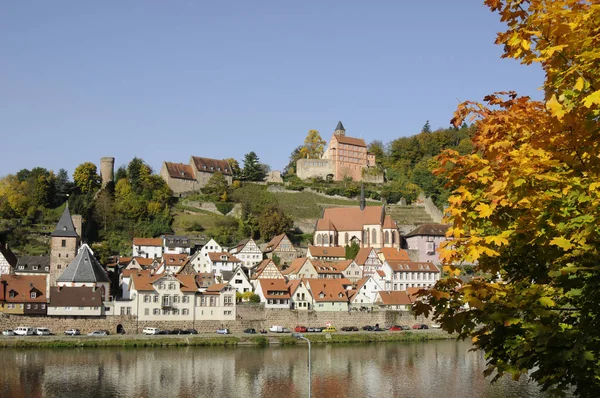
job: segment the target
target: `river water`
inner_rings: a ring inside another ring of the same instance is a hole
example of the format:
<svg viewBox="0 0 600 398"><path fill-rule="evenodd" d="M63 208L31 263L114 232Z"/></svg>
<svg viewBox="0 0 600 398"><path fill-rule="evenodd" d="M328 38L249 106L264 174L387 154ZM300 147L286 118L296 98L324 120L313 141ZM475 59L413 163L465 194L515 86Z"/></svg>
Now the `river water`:
<svg viewBox="0 0 600 398"><path fill-rule="evenodd" d="M278 397L287 398L308 396L307 345L300 346L259 348L252 347L226 348L185 347L181 348L26 349L4 349L0 351L0 396L13 398L58 397L184 397ZM470 343L450 341L383 343L364 345L314 345L312 351L312 397L426 397L452 398L499 397L546 397L536 385L522 378L518 383L507 377L492 385L481 374L486 364L481 352L468 352Z"/></svg>

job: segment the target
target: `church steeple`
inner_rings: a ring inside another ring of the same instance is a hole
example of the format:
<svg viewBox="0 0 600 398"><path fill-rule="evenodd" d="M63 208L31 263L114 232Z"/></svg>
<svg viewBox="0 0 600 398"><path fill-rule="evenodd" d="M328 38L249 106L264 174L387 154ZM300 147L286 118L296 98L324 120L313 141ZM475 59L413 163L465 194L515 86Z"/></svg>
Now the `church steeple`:
<svg viewBox="0 0 600 398"><path fill-rule="evenodd" d="M341 136L345 136L345 129L341 121L338 121L338 123L335 129L334 134L337 135Z"/></svg>

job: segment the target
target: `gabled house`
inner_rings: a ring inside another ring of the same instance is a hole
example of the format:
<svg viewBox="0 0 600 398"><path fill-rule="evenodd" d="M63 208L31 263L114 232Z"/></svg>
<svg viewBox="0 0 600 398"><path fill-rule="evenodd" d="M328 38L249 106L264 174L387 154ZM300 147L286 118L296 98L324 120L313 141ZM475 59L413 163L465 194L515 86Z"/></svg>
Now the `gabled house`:
<svg viewBox="0 0 600 398"><path fill-rule="evenodd" d="M339 246L335 247L331 247L317 246L309 245L307 252L306 257L326 261L340 261L346 259L345 254L345 247Z"/></svg>
<svg viewBox="0 0 600 398"><path fill-rule="evenodd" d="M156 269L156 273L158 274L166 272L177 273L182 269L189 260L188 254L182 253L184 254L165 253L162 258L162 262L160 264Z"/></svg>
<svg viewBox="0 0 600 398"><path fill-rule="evenodd" d="M110 280L106 272L102 266L94 256L92 251L87 244L82 244L76 256L73 260L56 280L56 285L60 287L81 287L81 286L97 288L101 290L103 301L108 301L110 290ZM53 293L51 289L50 295Z"/></svg>
<svg viewBox="0 0 600 398"><path fill-rule="evenodd" d="M149 258L153 259L162 257L163 253L163 242L162 238L133 238L132 257L138 257Z"/></svg>
<svg viewBox="0 0 600 398"><path fill-rule="evenodd" d="M205 290L209 287L216 283L214 274L210 273L196 273L195 276L196 285L197 285L200 292L204 291Z"/></svg>
<svg viewBox="0 0 600 398"><path fill-rule="evenodd" d="M85 286L59 286L55 287L51 287L50 300L48 307L48 316L83 316L87 317L94 316L100 316L104 315L103 293L101 289L97 287Z"/></svg>
<svg viewBox="0 0 600 398"><path fill-rule="evenodd" d="M185 254L189 255L191 252L191 244L190 239L186 236L169 235L165 235L163 238L163 249L164 253L173 254Z"/></svg>
<svg viewBox="0 0 600 398"><path fill-rule="evenodd" d="M26 276L30 275L45 276L49 276L50 264L50 256L20 256L18 259L17 264L13 271L15 275L21 275ZM48 299L50 292L49 287L50 278L46 278L46 287L44 294Z"/></svg>
<svg viewBox="0 0 600 398"><path fill-rule="evenodd" d="M242 266L237 266L237 268L233 271L232 275L229 279L224 281L234 288L235 288L238 293L253 292L253 287L247 275Z"/></svg>
<svg viewBox="0 0 600 398"><path fill-rule="evenodd" d="M273 259L273 256L277 256L281 261L280 265L285 264L290 264L294 259L298 257L298 253L297 251L285 233L273 237L270 242L265 246L264 252L269 259Z"/></svg>
<svg viewBox="0 0 600 398"><path fill-rule="evenodd" d="M223 271L232 271L243 263L236 257L227 252L222 252L220 253L208 253L211 264L210 272L217 276L221 276Z"/></svg>
<svg viewBox="0 0 600 398"><path fill-rule="evenodd" d="M363 269L353 260L345 260L335 263L338 270L342 273L342 277L346 278L352 282L356 282L363 278Z"/></svg>
<svg viewBox="0 0 600 398"><path fill-rule="evenodd" d="M280 270L271 259L265 259L255 268L254 272L251 277L251 282L256 290L257 282L261 279L280 279L285 280L285 278Z"/></svg>
<svg viewBox="0 0 600 398"><path fill-rule="evenodd" d="M227 161L200 157L191 156L189 164L167 162L163 162L161 169L160 174L174 194L180 196L185 193L190 192L197 191L206 185L214 173L221 173L225 178L228 184L232 184L232 171Z"/></svg>
<svg viewBox="0 0 600 398"><path fill-rule="evenodd" d="M223 321L234 320L236 319L236 290L228 284L213 284L204 291L199 294L196 298L196 320L219 320Z"/></svg>
<svg viewBox="0 0 600 398"><path fill-rule="evenodd" d="M338 263L313 260L312 262L314 266L317 273L319 279L340 279L345 277Z"/></svg>
<svg viewBox="0 0 600 398"><path fill-rule="evenodd" d="M265 303L265 308L290 309L290 293L287 285L285 279L259 279L254 292L261 298L261 302Z"/></svg>
<svg viewBox="0 0 600 398"><path fill-rule="evenodd" d="M378 307L383 310L387 310L408 311L412 308L412 303L406 291L379 291L374 304Z"/></svg>
<svg viewBox="0 0 600 398"><path fill-rule="evenodd" d="M231 248L230 253L236 256L242 263L242 265L248 269L254 268L257 265L263 260L263 254L259 247L256 244L253 239L245 239L240 242L232 249Z"/></svg>
<svg viewBox="0 0 600 398"><path fill-rule="evenodd" d="M204 246L191 257L190 261L192 265L196 272L203 273L207 273L212 272L212 263L209 257L209 253L220 253L224 251L220 245L213 239L211 238Z"/></svg>
<svg viewBox="0 0 600 398"><path fill-rule="evenodd" d="M384 264L383 270L386 274L386 278L389 282L389 290L400 291L413 287L425 288L433 286L440 278L441 274L440 268L429 262L421 262L403 261L387 260Z"/></svg>
<svg viewBox="0 0 600 398"><path fill-rule="evenodd" d="M417 261L422 262L431 262L436 264L440 264L439 252L438 250L441 243L447 240L446 233L450 226L441 224L423 224L418 227L406 235L405 239L409 250L417 252Z"/></svg>
<svg viewBox="0 0 600 398"><path fill-rule="evenodd" d="M18 261L15 255L5 242L0 242L0 276L3 275L11 274L16 267Z"/></svg>
<svg viewBox="0 0 600 398"><path fill-rule="evenodd" d="M120 315L137 315L140 321L165 320L185 321L194 319L194 299L198 291L195 277L191 275L175 275L168 273L153 275L147 272L131 274L130 295L132 301L127 305L120 307Z"/></svg>
<svg viewBox="0 0 600 398"><path fill-rule="evenodd" d="M367 308L372 307L375 301L378 292L382 291L381 287L371 275L362 279L357 282L354 289L353 288L353 293L350 297L350 308Z"/></svg>
<svg viewBox="0 0 600 398"><path fill-rule="evenodd" d="M291 301L291 309L300 310L312 310L313 299L310 290L303 279L295 279L290 281L286 284L290 293Z"/></svg>
<svg viewBox="0 0 600 398"><path fill-rule="evenodd" d="M342 283L339 279L307 279L304 281L308 284L313 300L313 309L316 311L348 311L348 303L349 303L347 291Z"/></svg>
<svg viewBox="0 0 600 398"><path fill-rule="evenodd" d="M304 257L300 257L293 260L290 266L281 272L288 280L293 280L305 278L318 278L318 274L310 258Z"/></svg>
<svg viewBox="0 0 600 398"><path fill-rule="evenodd" d="M382 269L383 263L374 248L368 247L360 248L354 260L362 269L364 276L368 276L372 275L377 271ZM387 248L384 250L396 250L398 249L392 248Z"/></svg>
<svg viewBox="0 0 600 398"><path fill-rule="evenodd" d="M0 311L9 314L36 315L46 315L47 311L47 303L48 297L46 292L48 275L25 275L5 274L0 276Z"/></svg>
<svg viewBox="0 0 600 398"><path fill-rule="evenodd" d="M153 269L157 268L160 263L161 263L162 259L161 257L154 259L156 258L132 257L124 269L135 269L140 270Z"/></svg>

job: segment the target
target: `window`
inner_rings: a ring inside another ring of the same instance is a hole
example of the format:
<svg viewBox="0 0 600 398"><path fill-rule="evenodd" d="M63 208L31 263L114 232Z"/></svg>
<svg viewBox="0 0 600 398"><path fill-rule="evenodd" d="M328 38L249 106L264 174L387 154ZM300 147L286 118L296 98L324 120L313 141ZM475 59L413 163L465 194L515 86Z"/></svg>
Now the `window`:
<svg viewBox="0 0 600 398"><path fill-rule="evenodd" d="M184 303L189 303L189 296L183 296L182 301Z"/></svg>
<svg viewBox="0 0 600 398"><path fill-rule="evenodd" d="M78 307L79 312L80 311L83 311L84 309L84 307L80 307L82 306Z"/></svg>
<svg viewBox="0 0 600 398"><path fill-rule="evenodd" d="M148 316L149 314L150 309L148 308L147 307L144 311L144 315Z"/></svg>
<svg viewBox="0 0 600 398"><path fill-rule="evenodd" d="M126 307L126 311L127 315L131 315L132 309L132 307Z"/></svg>
<svg viewBox="0 0 600 398"><path fill-rule="evenodd" d="M126 314L126 310L125 307L121 307L120 313L121 315L125 315Z"/></svg>
<svg viewBox="0 0 600 398"><path fill-rule="evenodd" d="M34 304L33 307L33 309L38 309L38 305L36 304Z"/></svg>
<svg viewBox="0 0 600 398"><path fill-rule="evenodd" d="M61 264L58 264L57 267L57 269L61 269L62 268Z"/></svg>
<svg viewBox="0 0 600 398"><path fill-rule="evenodd" d="M64 238L61 242L61 247L66 247L66 241Z"/></svg>
<svg viewBox="0 0 600 398"><path fill-rule="evenodd" d="M210 306L215 306L215 299L214 297L210 297Z"/></svg>
<svg viewBox="0 0 600 398"><path fill-rule="evenodd" d="M153 297L153 301L154 303L158 303L159 301L159 297L158 295L154 295Z"/></svg>
<svg viewBox="0 0 600 398"><path fill-rule="evenodd" d="M170 300L170 296L166 295L162 297L162 305L166 307L169 306L170 306L171 302Z"/></svg>
<svg viewBox="0 0 600 398"><path fill-rule="evenodd" d="M153 315L160 315L160 310L156 308L154 309L153 310Z"/></svg>
<svg viewBox="0 0 600 398"><path fill-rule="evenodd" d="M18 267L19 270L23 270L25 267L21 265L19 266Z"/></svg>
<svg viewBox="0 0 600 398"><path fill-rule="evenodd" d="M236 279L235 282L235 284L242 284L243 280L242 282L242 279Z"/></svg>
<svg viewBox="0 0 600 398"><path fill-rule="evenodd" d="M426 250L427 254L434 254L435 252L435 243L433 242L426 242Z"/></svg>
<svg viewBox="0 0 600 398"><path fill-rule="evenodd" d="M72 307L65 307L66 312L67 311L71 311L72 309Z"/></svg>
<svg viewBox="0 0 600 398"><path fill-rule="evenodd" d="M189 310L187 309L183 309L182 311L182 315L189 315Z"/></svg>
<svg viewBox="0 0 600 398"><path fill-rule="evenodd" d="M224 315L232 315L232 311L224 311Z"/></svg>
<svg viewBox="0 0 600 398"><path fill-rule="evenodd" d="M172 315L179 315L179 309L175 308L173 309L172 310Z"/></svg>
<svg viewBox="0 0 600 398"><path fill-rule="evenodd" d="M173 303L179 303L180 301L180 296L173 296Z"/></svg>
<svg viewBox="0 0 600 398"><path fill-rule="evenodd" d="M46 304L41 304L41 309L45 309L46 308Z"/></svg>
<svg viewBox="0 0 600 398"><path fill-rule="evenodd" d="M13 291L12 290L9 294L10 299L11 298L14 298L15 296L15 292Z"/></svg>
<svg viewBox="0 0 600 398"><path fill-rule="evenodd" d="M31 292L30 294L30 298L35 299L37 296L36 292Z"/></svg>
<svg viewBox="0 0 600 398"><path fill-rule="evenodd" d="M169 309L164 308L162 312L163 315L169 315Z"/></svg>
<svg viewBox="0 0 600 398"><path fill-rule="evenodd" d="M31 309L31 304L27 304L26 307L27 309Z"/></svg>
<svg viewBox="0 0 600 398"><path fill-rule="evenodd" d="M144 303L149 303L151 302L151 298L150 295L144 295Z"/></svg>

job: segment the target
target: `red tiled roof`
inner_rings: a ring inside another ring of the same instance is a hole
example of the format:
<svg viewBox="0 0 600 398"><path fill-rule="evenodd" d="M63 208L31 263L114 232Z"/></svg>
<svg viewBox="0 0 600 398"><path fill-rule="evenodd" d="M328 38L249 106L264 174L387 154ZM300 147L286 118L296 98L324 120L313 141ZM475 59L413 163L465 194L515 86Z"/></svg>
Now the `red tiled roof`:
<svg viewBox="0 0 600 398"><path fill-rule="evenodd" d="M197 180L194 176L193 169L190 165L186 164L179 163L165 162L165 165L168 173L171 178L190 180Z"/></svg>
<svg viewBox="0 0 600 398"><path fill-rule="evenodd" d="M187 254L164 254L163 257L163 261L167 267L168 266L183 265L188 259L189 258Z"/></svg>
<svg viewBox="0 0 600 398"><path fill-rule="evenodd" d="M292 262L289 267L282 271L280 272L284 275L288 275L298 273L306 262L306 261L311 260L306 257L298 257L300 258L295 258ZM312 260L311 263L312 265Z"/></svg>
<svg viewBox="0 0 600 398"><path fill-rule="evenodd" d="M334 135L339 143L362 147L366 148L366 144L364 140L365 139L359 138L350 137L346 136Z"/></svg>
<svg viewBox="0 0 600 398"><path fill-rule="evenodd" d="M154 262L155 261L153 258L135 257L133 258L140 266L147 267L151 266Z"/></svg>
<svg viewBox="0 0 600 398"><path fill-rule="evenodd" d="M392 271L397 272L440 272L438 267L432 263L428 262L420 262L404 261L390 260L386 260Z"/></svg>
<svg viewBox="0 0 600 398"><path fill-rule="evenodd" d="M238 258L227 252L209 252L208 255L209 255L209 259L213 262L224 262L239 263L241 262ZM221 256L225 256L225 260L221 259Z"/></svg>
<svg viewBox="0 0 600 398"><path fill-rule="evenodd" d="M370 247L366 247L364 248L360 248L354 260L358 265L364 265L369 255L373 250L374 249Z"/></svg>
<svg viewBox="0 0 600 398"><path fill-rule="evenodd" d="M392 248L383 248L379 250L378 254L382 254L385 260L409 261L411 261L407 251L402 249Z"/></svg>
<svg viewBox="0 0 600 398"><path fill-rule="evenodd" d="M265 246L265 252L270 252L274 250L275 250L282 240L286 237L286 233L283 233L272 238L270 242Z"/></svg>
<svg viewBox="0 0 600 398"><path fill-rule="evenodd" d="M411 305L412 303L406 291L380 291L379 296L381 299L381 303L385 305Z"/></svg>
<svg viewBox="0 0 600 398"><path fill-rule="evenodd" d="M201 157L192 156L192 161L199 172L203 172L212 173L220 172L221 174L229 176L232 175L231 169L227 161Z"/></svg>
<svg viewBox="0 0 600 398"><path fill-rule="evenodd" d="M0 278L1 281L6 281L6 295L4 299L7 303L47 302L46 291L46 275L25 275L3 274ZM36 294L36 298L31 298L31 293L33 290ZM14 297L10 298L10 291L14 291ZM0 283L0 290L4 290L3 286Z"/></svg>
<svg viewBox="0 0 600 398"><path fill-rule="evenodd" d="M287 299L291 298L289 290L284 279L260 279L259 281L264 296L268 299ZM285 292L282 294L271 294L268 292Z"/></svg>
<svg viewBox="0 0 600 398"><path fill-rule="evenodd" d="M358 207L345 207L327 208L324 210L323 217L317 221L317 231L327 231L332 229L330 225L333 225L337 231L362 231L364 225L381 225L382 219L383 206L367 206L362 210Z"/></svg>
<svg viewBox="0 0 600 398"><path fill-rule="evenodd" d="M140 246L147 246L160 247L164 244L162 238L134 238L133 241L133 245Z"/></svg>
<svg viewBox="0 0 600 398"><path fill-rule="evenodd" d="M102 296L102 291L100 288L88 287L83 286L79 287L66 286L64 287L50 287L50 301L49 305L55 307L67 307L71 306L78 307L99 307L103 305Z"/></svg>
<svg viewBox="0 0 600 398"><path fill-rule="evenodd" d="M308 249L313 257L332 257L345 258L345 247L325 247L309 245Z"/></svg>
<svg viewBox="0 0 600 398"><path fill-rule="evenodd" d="M307 279L313 297L316 302L347 302L348 300L347 292L342 283L339 279Z"/></svg>

